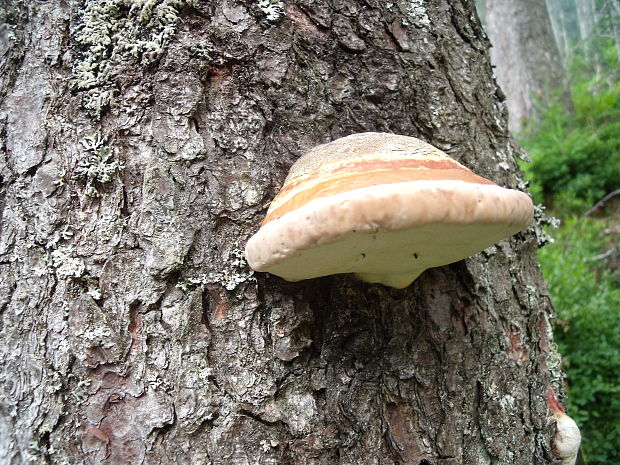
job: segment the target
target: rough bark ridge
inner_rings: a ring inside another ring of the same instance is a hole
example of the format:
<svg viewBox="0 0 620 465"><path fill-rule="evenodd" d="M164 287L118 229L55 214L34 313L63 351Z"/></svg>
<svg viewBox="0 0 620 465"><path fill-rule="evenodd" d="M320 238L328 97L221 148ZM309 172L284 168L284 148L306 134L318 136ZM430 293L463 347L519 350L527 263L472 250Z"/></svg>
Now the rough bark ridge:
<svg viewBox="0 0 620 465"><path fill-rule="evenodd" d="M546 103L557 93L561 93L568 107L571 107L570 97L559 51L555 39L545 0L486 0L486 28L492 44L491 57L498 82L506 95L509 117L509 126L513 133L523 129L523 120L535 118L540 105Z"/></svg>
<svg viewBox="0 0 620 465"><path fill-rule="evenodd" d="M293 161L307 148L353 132L386 131L417 136L441 148L478 173L504 186L518 187L519 176L479 22L470 1L398 2L341 0L253 1L107 0L2 3L0 34L1 95L0 210L0 463L32 463L371 464L541 464L550 462L545 389L560 380L550 333L551 308L534 258L538 240L531 229L460 263L425 272L412 286L400 292L339 275L293 284L248 270L241 253Z"/></svg>

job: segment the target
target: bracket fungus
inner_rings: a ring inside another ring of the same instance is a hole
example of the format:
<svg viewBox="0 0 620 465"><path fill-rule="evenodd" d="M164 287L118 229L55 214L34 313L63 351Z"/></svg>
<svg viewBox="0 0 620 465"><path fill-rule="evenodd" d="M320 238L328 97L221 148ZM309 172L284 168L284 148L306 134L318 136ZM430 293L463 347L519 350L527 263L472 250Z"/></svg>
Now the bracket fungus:
<svg viewBox="0 0 620 465"><path fill-rule="evenodd" d="M551 444L554 457L558 459L558 465L574 465L576 462L581 441L580 431L576 423L566 414L564 409L557 399L552 388L550 386L547 390L547 404L552 414L553 419L556 421L556 432Z"/></svg>
<svg viewBox="0 0 620 465"><path fill-rule="evenodd" d="M400 288L407 287L426 269L451 263L470 256L523 229L533 218L533 207L529 196L522 192L501 187L477 175L435 147L416 138L384 133L360 133L341 138L310 150L293 165L282 188L273 201L259 230L246 244L246 259L253 270L270 272L290 281L294 281L340 273L354 273L364 281Z"/></svg>

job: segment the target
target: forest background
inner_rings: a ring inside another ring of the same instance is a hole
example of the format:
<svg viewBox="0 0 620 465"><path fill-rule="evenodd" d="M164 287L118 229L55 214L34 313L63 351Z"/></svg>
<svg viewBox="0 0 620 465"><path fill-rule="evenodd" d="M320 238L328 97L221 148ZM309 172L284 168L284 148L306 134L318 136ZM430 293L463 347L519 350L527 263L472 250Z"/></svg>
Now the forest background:
<svg viewBox="0 0 620 465"><path fill-rule="evenodd" d="M582 428L582 463L604 465L620 464L620 246L620 66L620 3L616 0L547 0L547 6L570 94L567 105L565 91L541 92L535 98L535 113L511 124L516 140L529 154L531 161L522 163L536 203L544 205L550 218L550 243L539 250L539 260L557 312L555 332L567 379L569 394L568 412ZM478 8L483 21L490 4L478 1Z"/></svg>

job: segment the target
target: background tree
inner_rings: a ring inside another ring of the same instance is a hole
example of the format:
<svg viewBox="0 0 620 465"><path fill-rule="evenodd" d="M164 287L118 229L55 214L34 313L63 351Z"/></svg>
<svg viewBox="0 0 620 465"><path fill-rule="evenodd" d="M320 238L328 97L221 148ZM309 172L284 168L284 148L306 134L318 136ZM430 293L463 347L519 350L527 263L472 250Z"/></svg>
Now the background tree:
<svg viewBox="0 0 620 465"><path fill-rule="evenodd" d="M609 85L610 77L613 82L618 79L618 71L610 67L610 63L615 63L620 55L620 3L614 0L573 0L567 1L549 0L548 3L556 37L563 57L565 66L575 67L575 59L577 58L582 67L588 70L595 82Z"/></svg>
<svg viewBox="0 0 620 465"><path fill-rule="evenodd" d="M7 463L401 464L549 464L551 433L544 391L562 380L550 332L551 310L535 257L537 238L531 229L460 263L425 272L410 288L399 291L337 275L295 284L249 271L241 253L292 162L307 148L357 131L385 131L420 136L502 186L518 187L520 179L487 53L488 46L470 1L266 1L101 0L1 3L0 48L2 149L0 153L0 462Z"/></svg>
<svg viewBox="0 0 620 465"><path fill-rule="evenodd" d="M561 59L555 40L545 0L527 0L515 2L510 0L485 0L486 30L492 43L491 58L499 85L506 95L509 117L509 127L514 133L522 130L525 121L534 119L556 94L563 94L566 105L570 107L570 95Z"/></svg>

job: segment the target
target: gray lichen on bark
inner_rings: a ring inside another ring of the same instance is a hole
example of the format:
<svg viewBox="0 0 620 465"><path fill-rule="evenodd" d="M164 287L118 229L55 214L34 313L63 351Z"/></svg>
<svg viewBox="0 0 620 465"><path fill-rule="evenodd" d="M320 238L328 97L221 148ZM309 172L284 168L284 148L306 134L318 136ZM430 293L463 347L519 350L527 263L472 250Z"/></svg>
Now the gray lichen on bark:
<svg viewBox="0 0 620 465"><path fill-rule="evenodd" d="M265 14L263 2L226 0L221 2L16 2L1 6L3 43L12 43L2 58L2 76L0 189L0 460L4 463L194 463L421 464L550 463L545 389L552 379L548 362L554 357L548 324L552 313L535 258L537 240L530 229L465 261L425 272L411 287L400 292L339 275L293 284L248 270L240 255L293 161L307 148L358 131L387 131L421 137L496 183L515 188L520 180L480 26L470 2L286 1L280 19ZM129 25L137 13L172 6L175 24L152 61L125 61L99 88L116 96L94 112L83 96L96 87L74 87L75 73L90 52L80 36L89 10L117 5L108 30L152 37L150 22ZM122 167L90 197L78 170L85 154L80 142L89 134L101 134Z"/></svg>

